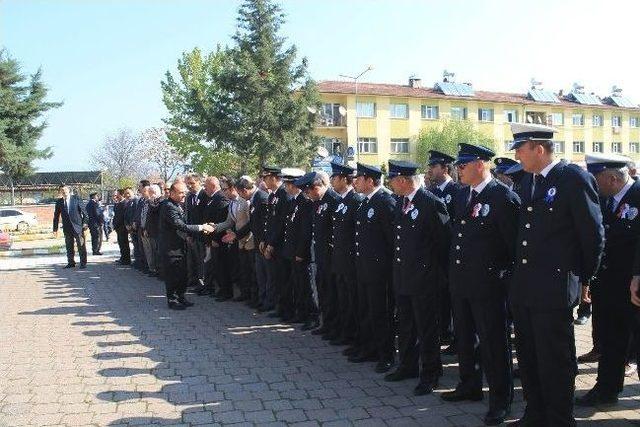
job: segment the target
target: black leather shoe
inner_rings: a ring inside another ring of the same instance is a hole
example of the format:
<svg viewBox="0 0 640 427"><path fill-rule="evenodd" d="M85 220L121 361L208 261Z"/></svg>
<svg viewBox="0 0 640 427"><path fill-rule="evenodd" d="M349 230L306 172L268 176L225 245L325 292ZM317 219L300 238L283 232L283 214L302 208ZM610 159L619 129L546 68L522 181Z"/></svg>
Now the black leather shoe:
<svg viewBox="0 0 640 427"><path fill-rule="evenodd" d="M604 394L594 387L588 392L584 395L575 399L575 405L581 407L593 407L600 406L615 405L618 401L618 396L615 394Z"/></svg>
<svg viewBox="0 0 640 427"><path fill-rule="evenodd" d="M389 371L393 366L394 363L393 360L384 360L382 361L378 361L378 362L373 370L377 373L385 373Z"/></svg>
<svg viewBox="0 0 640 427"><path fill-rule="evenodd" d="M469 401L481 401L483 398L483 394L481 389L476 391L469 391L457 388L455 390L447 392L442 393L441 398L442 400L450 402Z"/></svg>
<svg viewBox="0 0 640 427"><path fill-rule="evenodd" d="M76 265L74 264L68 264L62 268L66 268L65 269L71 268L75 268Z"/></svg>
<svg viewBox="0 0 640 427"><path fill-rule="evenodd" d="M372 362L377 360L377 355L374 353L359 353L348 357L348 361L353 363L357 363Z"/></svg>
<svg viewBox="0 0 640 427"><path fill-rule="evenodd" d="M509 409L500 409L496 410L489 410L485 416L484 421L485 425L491 426L498 425L502 424L507 416L509 415L510 411Z"/></svg>
<svg viewBox="0 0 640 427"><path fill-rule="evenodd" d="M579 316L579 317L575 319L573 323L576 325L584 325L588 322L589 318L590 317L584 316Z"/></svg>
<svg viewBox="0 0 640 427"><path fill-rule="evenodd" d="M421 381L414 389L413 394L416 396L420 396L430 394L436 388L438 384L437 381Z"/></svg>
<svg viewBox="0 0 640 427"><path fill-rule="evenodd" d="M401 381L407 379L417 378L418 376L418 372L408 372L403 370L397 369L397 370L391 373L387 374L384 378L385 381L390 382L394 382Z"/></svg>
<svg viewBox="0 0 640 427"><path fill-rule="evenodd" d="M187 308L177 300L170 300L169 299L168 304L169 309L176 310L184 310Z"/></svg>
<svg viewBox="0 0 640 427"><path fill-rule="evenodd" d="M194 303L187 300L186 298L182 297L183 298L178 298L178 302L185 306L185 307L189 307L194 306Z"/></svg>
<svg viewBox="0 0 640 427"><path fill-rule="evenodd" d="M593 363L598 362L600 358L600 354L597 350L593 349L591 351L578 357L577 360L580 363Z"/></svg>
<svg viewBox="0 0 640 427"><path fill-rule="evenodd" d="M345 356L350 357L355 355L359 353L359 348L356 346L352 346L343 350L342 353Z"/></svg>

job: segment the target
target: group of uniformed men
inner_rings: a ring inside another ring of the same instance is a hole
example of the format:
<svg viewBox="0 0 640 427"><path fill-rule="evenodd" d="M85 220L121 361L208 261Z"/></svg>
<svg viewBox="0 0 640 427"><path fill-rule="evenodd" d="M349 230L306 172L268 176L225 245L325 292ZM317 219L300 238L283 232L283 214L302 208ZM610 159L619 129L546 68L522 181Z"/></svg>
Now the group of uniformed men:
<svg viewBox="0 0 640 427"><path fill-rule="evenodd" d="M238 179L207 177L203 189L197 175L171 185L168 198L160 207L159 244L169 307L180 310L193 304L184 298L189 281L200 295L210 294L220 301L232 298L234 282L241 288L237 299L280 320L297 324L335 345L349 345L343 352L354 363L376 361L375 370L391 382L417 377L416 396L433 392L442 373L440 339L454 329L453 344L459 357L459 386L441 396L446 401L482 400L483 372L489 387L489 407L484 420L487 425L499 425L509 415L513 392L510 322L515 328L515 347L526 403L525 413L515 424L526 426L575 426L573 411L577 369L572 310L590 291L602 341L597 385L575 403L590 406L615 403L623 384L626 348L634 323L634 304L639 305L640 249L637 243L639 229L640 185L629 176L624 156L587 155L587 170L554 158L552 128L540 125L512 124L516 162L505 158L495 159L497 179L492 175L494 153L489 148L461 143L456 158L432 150L428 174L430 185L424 186L416 164L389 160L388 177L391 192L383 186L383 172L377 167L358 163L356 168L333 163L332 174L263 166L260 183L246 176ZM459 182L450 178L455 167Z"/></svg>

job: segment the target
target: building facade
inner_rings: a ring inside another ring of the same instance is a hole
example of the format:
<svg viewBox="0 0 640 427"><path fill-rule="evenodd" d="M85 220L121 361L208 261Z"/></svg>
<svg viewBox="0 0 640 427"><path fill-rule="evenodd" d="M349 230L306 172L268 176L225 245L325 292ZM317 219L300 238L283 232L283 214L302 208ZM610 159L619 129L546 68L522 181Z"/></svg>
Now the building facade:
<svg viewBox="0 0 640 427"><path fill-rule="evenodd" d="M533 87L525 94L477 91L469 85L443 81L431 87L422 87L419 79L411 78L408 85L360 83L357 88L353 82L335 81L321 81L318 86L323 105L318 118L317 131L328 151L363 163L381 165L392 159L415 160L416 146L415 140L421 129L439 125L440 121L447 119L470 121L476 129L493 138L499 155L513 156L508 148L511 141L510 122L527 122L553 125L559 131L555 136L557 156L575 162L583 162L585 153L600 152L613 152L626 155L636 160L640 159L640 108L616 91L604 98L584 93L578 85L567 94L549 92Z"/></svg>

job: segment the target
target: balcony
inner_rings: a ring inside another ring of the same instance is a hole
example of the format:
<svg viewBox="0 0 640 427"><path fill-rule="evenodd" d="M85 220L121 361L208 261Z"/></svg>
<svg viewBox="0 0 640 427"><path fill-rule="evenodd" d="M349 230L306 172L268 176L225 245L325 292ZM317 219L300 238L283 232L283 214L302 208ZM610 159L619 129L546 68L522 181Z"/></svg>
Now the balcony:
<svg viewBox="0 0 640 427"><path fill-rule="evenodd" d="M324 114L320 114L317 119L316 127L346 127L347 123L346 116L339 115Z"/></svg>

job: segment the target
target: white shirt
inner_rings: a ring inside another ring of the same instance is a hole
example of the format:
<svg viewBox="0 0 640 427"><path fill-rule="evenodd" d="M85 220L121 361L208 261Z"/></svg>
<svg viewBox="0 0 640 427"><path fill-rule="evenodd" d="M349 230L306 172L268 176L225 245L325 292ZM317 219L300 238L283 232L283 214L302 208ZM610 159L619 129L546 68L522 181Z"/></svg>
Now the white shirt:
<svg viewBox="0 0 640 427"><path fill-rule="evenodd" d="M340 197L343 199L348 195L351 190L352 192L352 188L351 187L347 189L344 193L340 193Z"/></svg>
<svg viewBox="0 0 640 427"><path fill-rule="evenodd" d="M635 181L630 177L629 176L627 181L623 187L617 194L613 196L613 200L612 211L616 212L615 211L619 205L622 199L633 184Z"/></svg>
<svg viewBox="0 0 640 427"><path fill-rule="evenodd" d="M411 201L412 201L416 194L419 189L419 188L420 187L416 188L413 192L406 196L404 197L407 197L411 203Z"/></svg>
<svg viewBox="0 0 640 427"><path fill-rule="evenodd" d="M542 175L545 179L549 173L560 161L559 159L555 159L540 172L539 175ZM535 179L538 174L534 174L532 182L531 192L532 198L535 193Z"/></svg>
<svg viewBox="0 0 640 427"><path fill-rule="evenodd" d="M441 190L439 191L444 191L446 186L447 186L450 181L452 181L452 178L449 176L447 176L445 180L441 185L440 183L437 187Z"/></svg>
<svg viewBox="0 0 640 427"><path fill-rule="evenodd" d="M491 175L489 174L483 181L476 186L475 187L471 187L470 191L476 190L475 191L479 194L480 194L489 182L493 179Z"/></svg>
<svg viewBox="0 0 640 427"><path fill-rule="evenodd" d="M371 200L371 199L382 187L382 185L376 187L371 193L367 194L366 198L367 200Z"/></svg>

